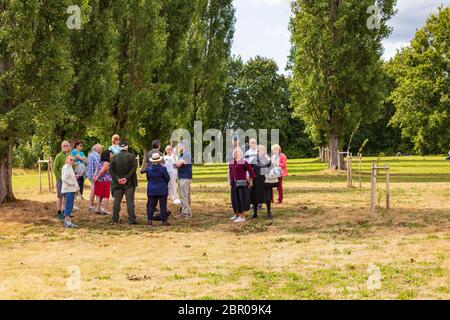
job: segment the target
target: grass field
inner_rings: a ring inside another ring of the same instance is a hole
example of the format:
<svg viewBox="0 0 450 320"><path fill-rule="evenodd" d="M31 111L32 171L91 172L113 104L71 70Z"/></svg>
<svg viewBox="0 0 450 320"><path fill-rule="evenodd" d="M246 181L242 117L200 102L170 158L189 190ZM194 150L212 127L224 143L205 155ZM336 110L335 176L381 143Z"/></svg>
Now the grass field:
<svg viewBox="0 0 450 320"><path fill-rule="evenodd" d="M195 166L192 198L194 217L191 221L175 220L169 230L161 228L148 229L145 225L146 182L142 180L138 189L136 206L140 225L131 227L124 223L116 226L109 226L110 217L99 217L87 212L87 202L77 202L81 210L74 213L79 229L66 231L54 217L54 194L38 193L38 177L35 171L15 170L13 181L18 202L0 206L0 298L27 299L240 299L450 299L450 161L431 157L380 158L380 164L388 161L391 169L391 210L379 209L376 213L370 212L369 169L374 158L365 158L363 164L362 188L358 188L358 163L354 161L354 189L347 188L345 174L332 172L315 159L288 160L289 175L285 182L285 203L274 207L274 221L266 220L264 210L258 220L235 226L227 220L231 215L225 165ZM70 266L77 266L81 273L81 289L73 290L67 287ZM377 266L381 273L381 287L375 290L367 285L370 264ZM377 202L384 207L384 183L380 177Z"/></svg>

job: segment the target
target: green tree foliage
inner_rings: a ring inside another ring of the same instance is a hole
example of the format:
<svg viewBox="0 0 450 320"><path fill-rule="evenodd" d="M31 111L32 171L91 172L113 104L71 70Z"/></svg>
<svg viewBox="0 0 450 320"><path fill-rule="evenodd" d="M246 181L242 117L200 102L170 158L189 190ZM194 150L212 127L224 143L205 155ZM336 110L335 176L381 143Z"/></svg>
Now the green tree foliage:
<svg viewBox="0 0 450 320"><path fill-rule="evenodd" d="M239 128L246 130L251 128L258 129L270 129L280 129L280 142L290 157L311 155L312 147L311 142L304 132L304 124L297 119L292 119L292 110L289 99L289 78L278 73L278 66L274 60L258 56L244 63L240 57L230 59L228 76L226 87L225 104L220 127L223 131L228 128Z"/></svg>
<svg viewBox="0 0 450 320"><path fill-rule="evenodd" d="M291 99L296 115L304 121L308 132L317 145L327 141L332 151L332 166L336 168L338 159L337 150L339 146L343 147L343 137L349 134L359 121L369 123L375 120L384 97L381 40L389 35L390 31L386 23L393 14L396 0L382 0L376 1L380 9L380 29L369 30L367 26L368 13L367 8L373 4L373 0L354 0L350 1L332 0L298 0L293 3L293 16L291 24L291 41L293 45L293 80L291 84Z"/></svg>
<svg viewBox="0 0 450 320"><path fill-rule="evenodd" d="M450 99L449 95L450 81L449 77L450 27L450 7L439 8L438 13L430 15L424 27L418 30L410 45L397 54L389 64L389 70L395 77L397 86L393 91L391 97L397 111L392 119L392 124L402 129L402 135L413 142L415 150L420 153L440 153L448 151L450 147Z"/></svg>
<svg viewBox="0 0 450 320"><path fill-rule="evenodd" d="M235 11L232 0L198 0L194 16L195 19L188 36L190 60L194 75L193 77L191 103L192 117L188 124L192 126L194 120L202 120L204 127L215 126L220 121L219 119L223 106L224 84L226 77L228 58L229 60L234 30L235 19L234 15Z"/></svg>
<svg viewBox="0 0 450 320"><path fill-rule="evenodd" d="M13 146L20 139L30 136L34 129L44 126L50 121L48 115L55 114L64 104L70 84L72 73L69 56L69 43L67 39L67 28L65 24L65 11L68 5L65 1L30 1L3 1L0 7L0 88L1 92L0 101L1 110L0 119L0 179L1 189L0 202L13 199L11 180L12 154Z"/></svg>

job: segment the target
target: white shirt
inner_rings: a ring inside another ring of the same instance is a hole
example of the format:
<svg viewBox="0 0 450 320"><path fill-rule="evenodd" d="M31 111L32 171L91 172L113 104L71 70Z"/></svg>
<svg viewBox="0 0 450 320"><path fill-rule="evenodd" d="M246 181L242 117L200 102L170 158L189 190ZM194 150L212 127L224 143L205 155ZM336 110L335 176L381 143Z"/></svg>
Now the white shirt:
<svg viewBox="0 0 450 320"><path fill-rule="evenodd" d="M177 173L177 169L174 166L175 162L175 158L174 155L170 156L169 155L165 155L164 158L164 162L165 160L164 166L166 167L169 174L172 173Z"/></svg>

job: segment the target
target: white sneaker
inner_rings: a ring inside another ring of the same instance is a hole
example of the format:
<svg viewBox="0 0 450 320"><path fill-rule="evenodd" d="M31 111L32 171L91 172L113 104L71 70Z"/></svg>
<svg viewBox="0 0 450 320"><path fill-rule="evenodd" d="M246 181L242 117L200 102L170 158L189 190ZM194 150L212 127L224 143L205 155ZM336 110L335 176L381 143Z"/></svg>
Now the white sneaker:
<svg viewBox="0 0 450 320"><path fill-rule="evenodd" d="M80 210L80 208L76 206L73 207L74 212L76 210Z"/></svg>
<svg viewBox="0 0 450 320"><path fill-rule="evenodd" d="M233 216L228 220L233 221L237 219L239 217L235 215Z"/></svg>
<svg viewBox="0 0 450 320"><path fill-rule="evenodd" d="M234 220L233 221L233 222L238 223L247 221L244 219L246 218L240 217L239 217Z"/></svg>
<svg viewBox="0 0 450 320"><path fill-rule="evenodd" d="M182 202L178 199L174 200L173 204L174 202L174 205L180 205L181 203Z"/></svg>

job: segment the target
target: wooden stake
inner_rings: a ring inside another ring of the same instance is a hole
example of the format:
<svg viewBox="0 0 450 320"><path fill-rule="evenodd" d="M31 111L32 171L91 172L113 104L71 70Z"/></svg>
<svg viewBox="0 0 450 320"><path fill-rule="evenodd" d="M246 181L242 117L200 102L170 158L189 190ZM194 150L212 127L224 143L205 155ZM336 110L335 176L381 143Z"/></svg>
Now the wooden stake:
<svg viewBox="0 0 450 320"><path fill-rule="evenodd" d="M389 165L387 161L386 166L386 209L390 209L390 184L389 169Z"/></svg>
<svg viewBox="0 0 450 320"><path fill-rule="evenodd" d="M337 154L338 168L339 173L341 169L340 155L340 151L341 150L337 149Z"/></svg>
<svg viewBox="0 0 450 320"><path fill-rule="evenodd" d="M137 167L139 171L140 169L140 157L141 156L137 155Z"/></svg>
<svg viewBox="0 0 450 320"><path fill-rule="evenodd" d="M41 164L40 160L41 162L40 158L38 163L39 179L39 192L42 193L42 183L41 168Z"/></svg>
<svg viewBox="0 0 450 320"><path fill-rule="evenodd" d="M47 165L47 169L48 183L48 192L51 193L51 183L50 168L50 164L48 161Z"/></svg>
<svg viewBox="0 0 450 320"><path fill-rule="evenodd" d="M352 155L353 154L349 153L347 159L347 177L348 187L352 188Z"/></svg>
<svg viewBox="0 0 450 320"><path fill-rule="evenodd" d="M375 211L376 207L376 170L375 163L372 164L371 181L371 210L374 211Z"/></svg>
<svg viewBox="0 0 450 320"><path fill-rule="evenodd" d="M53 164L51 156L49 159L49 166L51 181L51 192L53 192L54 187L53 170Z"/></svg>
<svg viewBox="0 0 450 320"><path fill-rule="evenodd" d="M361 173L362 167L362 155L363 154L359 153L359 188L362 188L362 171Z"/></svg>

